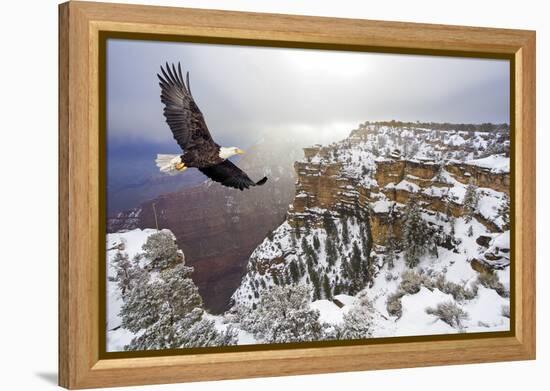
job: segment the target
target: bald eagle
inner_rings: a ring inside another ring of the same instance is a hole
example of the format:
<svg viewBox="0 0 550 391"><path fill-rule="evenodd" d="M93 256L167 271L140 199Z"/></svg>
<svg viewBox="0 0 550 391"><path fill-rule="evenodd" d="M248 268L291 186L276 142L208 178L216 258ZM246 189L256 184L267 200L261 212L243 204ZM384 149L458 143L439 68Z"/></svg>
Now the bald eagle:
<svg viewBox="0 0 550 391"><path fill-rule="evenodd" d="M238 147L222 147L215 142L210 134L204 118L192 95L189 80L189 71L186 75L185 84L179 62L177 69L173 63L171 69L167 62L165 68L161 67L161 74L157 74L160 81L161 93L160 98L164 106L164 115L174 138L183 152L181 155L173 155L161 154L157 155L156 164L162 173L175 174L185 171L189 167L196 168L209 178L225 186L235 188L240 190L247 189L252 186L262 186L267 180L267 176L256 182L250 179L246 173L241 170L227 158L245 152Z"/></svg>

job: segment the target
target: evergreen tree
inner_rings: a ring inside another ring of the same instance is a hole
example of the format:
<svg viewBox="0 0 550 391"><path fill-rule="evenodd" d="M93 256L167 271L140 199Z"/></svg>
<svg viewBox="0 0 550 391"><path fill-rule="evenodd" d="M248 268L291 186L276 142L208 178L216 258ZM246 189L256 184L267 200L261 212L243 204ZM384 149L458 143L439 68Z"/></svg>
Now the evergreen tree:
<svg viewBox="0 0 550 391"><path fill-rule="evenodd" d="M164 231L159 231L149 236L142 248L144 254L151 262L149 267L163 269L169 266L178 260L178 248L173 236L170 232Z"/></svg>
<svg viewBox="0 0 550 391"><path fill-rule="evenodd" d="M352 277L351 269L350 268L347 258L343 257L345 258L342 258L340 268L340 272L341 276L345 279L348 279Z"/></svg>
<svg viewBox="0 0 550 391"><path fill-rule="evenodd" d="M306 271L304 262L303 261L299 254L297 256L297 260L298 266L297 264L300 274L300 276L304 276Z"/></svg>
<svg viewBox="0 0 550 391"><path fill-rule="evenodd" d="M295 233L296 238L299 239L301 236L301 231L299 226L296 226L294 231Z"/></svg>
<svg viewBox="0 0 550 391"><path fill-rule="evenodd" d="M293 282L292 281L290 274L288 270L285 270L284 277L285 285L289 285Z"/></svg>
<svg viewBox="0 0 550 391"><path fill-rule="evenodd" d="M333 219L329 211L325 210L323 214L323 225L327 234L329 237L333 238L337 237L337 229Z"/></svg>
<svg viewBox="0 0 550 391"><path fill-rule="evenodd" d="M449 219L450 231L450 237L454 239L456 235L456 220L454 216L450 215Z"/></svg>
<svg viewBox="0 0 550 391"><path fill-rule="evenodd" d="M311 292L305 285L290 285L283 287L276 286L269 290L263 292L258 305L254 311L247 310L241 321L241 327L250 332L258 339L268 343L286 343L319 340L322 336L322 330L318 311L310 308Z"/></svg>
<svg viewBox="0 0 550 391"><path fill-rule="evenodd" d="M134 333L139 334L124 349L129 350L162 349L178 348L192 346L215 346L236 344L236 332L232 329L228 329L223 333L218 332L214 323L203 318L202 301L197 288L190 277L192 270L181 261L163 269L152 278L150 273L143 270L135 275L134 281L126 291L123 297L123 303L120 312L123 327ZM156 252L158 243L165 239L157 236L153 241L149 241L149 246L144 246L144 250L148 251L150 255ZM165 261L171 257L165 253L148 259ZM161 250L156 253L161 254Z"/></svg>
<svg viewBox="0 0 550 391"><path fill-rule="evenodd" d="M373 317L374 308L365 295L360 295L360 303L351 308L348 312L344 314L342 323L338 328L338 338L343 340L356 339L360 339L371 338L374 324Z"/></svg>
<svg viewBox="0 0 550 391"><path fill-rule="evenodd" d="M356 241L353 242L352 252L352 256L350 262L351 269L353 273L354 276L359 277L361 272L362 266L361 268L362 261L361 256L361 252L358 246Z"/></svg>
<svg viewBox="0 0 550 391"><path fill-rule="evenodd" d="M316 265L318 262L318 256L317 254L309 244L306 239L307 238L303 237L302 240L301 246L303 251L306 256L306 259L308 263L312 260Z"/></svg>
<svg viewBox="0 0 550 391"><path fill-rule="evenodd" d="M111 263L111 264L115 271L115 275L109 277L109 280L113 282L117 282L122 295L125 296L126 292L130 290L137 279L139 274L142 270L137 263L137 259L133 264L129 259L129 258L126 252L117 251Z"/></svg>
<svg viewBox="0 0 550 391"><path fill-rule="evenodd" d="M384 260L390 270L394 268L396 259L396 240L394 236L392 226L389 226L387 232L385 243L385 249L386 251Z"/></svg>
<svg viewBox="0 0 550 391"><path fill-rule="evenodd" d="M296 262L294 261L292 261L289 266L289 270L291 278L294 283L296 283L299 281L300 277L300 272Z"/></svg>
<svg viewBox="0 0 550 391"><path fill-rule="evenodd" d="M503 222L503 230L509 230L510 228L510 198L505 193L504 197L504 201L499 207L498 212L498 216L500 216Z"/></svg>
<svg viewBox="0 0 550 391"><path fill-rule="evenodd" d="M329 265L329 266L333 266L335 263L338 256L337 254L337 250L333 240L330 236L328 236L325 243L325 249L327 261Z"/></svg>
<svg viewBox="0 0 550 391"><path fill-rule="evenodd" d="M421 212L416 199L411 198L405 208L405 217L403 227L402 245L405 252L405 261L408 267L413 268L419 263L420 257L427 252L429 238L427 225L421 216Z"/></svg>
<svg viewBox="0 0 550 391"><path fill-rule="evenodd" d="M309 277L311 282L313 286L313 300L317 300L321 298L321 282L319 276L319 275L316 269L312 267L308 269Z"/></svg>
<svg viewBox="0 0 550 391"><path fill-rule="evenodd" d="M319 236L315 235L313 237L313 246L315 250L319 250L320 246L320 242L318 237Z"/></svg>
<svg viewBox="0 0 550 391"><path fill-rule="evenodd" d="M202 306L202 300L195 285L189 276L193 269L184 265L182 262L173 267L163 270L156 279L151 279L149 273L145 272L140 274L133 289L126 294L121 308L122 326L135 333L150 326L159 321L163 313L167 313L171 320L175 321L194 309Z"/></svg>
<svg viewBox="0 0 550 391"><path fill-rule="evenodd" d="M330 283L329 279L326 273L323 276L323 283L322 283L324 295L325 298L330 300L331 298L332 300L332 295Z"/></svg>
<svg viewBox="0 0 550 391"><path fill-rule="evenodd" d="M309 236L311 232L311 226L309 220L306 218L305 217L303 221L304 227L304 229L306 236Z"/></svg>
<svg viewBox="0 0 550 391"><path fill-rule="evenodd" d="M291 232L290 234L291 242L291 246L294 250L297 246L297 243L296 236L295 232Z"/></svg>
<svg viewBox="0 0 550 391"><path fill-rule="evenodd" d="M341 219L342 229L342 240L345 245L349 244L350 239L349 238L349 234L347 217L345 216L344 215Z"/></svg>
<svg viewBox="0 0 550 391"><path fill-rule="evenodd" d="M465 196L464 195L463 207L465 214L465 221L470 222L475 213L477 209L478 201L478 197L476 187L471 180L468 186L467 185Z"/></svg>
<svg viewBox="0 0 550 391"><path fill-rule="evenodd" d="M470 237L472 237L474 233L473 232L473 228L471 224L468 229L467 234Z"/></svg>

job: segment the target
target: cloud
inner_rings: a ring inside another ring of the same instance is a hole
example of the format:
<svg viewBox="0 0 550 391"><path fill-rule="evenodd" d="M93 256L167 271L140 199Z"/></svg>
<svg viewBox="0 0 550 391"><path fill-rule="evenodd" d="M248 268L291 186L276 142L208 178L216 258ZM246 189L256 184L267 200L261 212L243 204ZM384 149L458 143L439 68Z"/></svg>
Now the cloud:
<svg viewBox="0 0 550 391"><path fill-rule="evenodd" d="M369 120L386 120L391 119L448 122L509 122L509 62L497 60L310 50L121 40L109 40L107 52L107 96L108 138L163 142L172 137L163 117L156 74L164 62L181 62L183 68L190 71L192 92L214 137L220 144L245 146L268 134L290 137L299 134L317 143L345 136L359 123Z"/></svg>

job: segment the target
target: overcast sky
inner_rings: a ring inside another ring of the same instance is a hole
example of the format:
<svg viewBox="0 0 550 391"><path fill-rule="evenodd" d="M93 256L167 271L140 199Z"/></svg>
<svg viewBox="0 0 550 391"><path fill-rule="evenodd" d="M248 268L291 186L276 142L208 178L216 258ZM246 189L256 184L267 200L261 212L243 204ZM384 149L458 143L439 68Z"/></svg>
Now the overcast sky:
<svg viewBox="0 0 550 391"><path fill-rule="evenodd" d="M495 60L311 50L159 42L110 39L107 46L107 95L108 140L164 143L171 140L171 134L164 120L156 74L165 62L181 62L182 70L190 72L192 92L216 141L222 145L246 147L267 133L294 137L299 134L315 142L325 142L343 138L360 123L369 120L391 120L470 123L493 122L509 122L509 62L502 60Z"/></svg>

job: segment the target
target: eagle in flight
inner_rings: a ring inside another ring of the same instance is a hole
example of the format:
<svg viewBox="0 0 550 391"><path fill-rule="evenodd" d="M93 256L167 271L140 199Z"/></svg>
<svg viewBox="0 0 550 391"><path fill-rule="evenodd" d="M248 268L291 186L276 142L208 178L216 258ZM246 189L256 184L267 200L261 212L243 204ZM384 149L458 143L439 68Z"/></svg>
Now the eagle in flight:
<svg viewBox="0 0 550 391"><path fill-rule="evenodd" d="M254 186L262 186L267 180L267 176L256 182L252 181L245 172L240 169L227 158L245 152L238 147L222 147L214 141L209 131L204 118L191 93L189 78L189 73L186 74L186 82L184 82L180 64L178 63L177 71L173 63L171 69L167 62L165 68L161 67L161 74L157 74L160 81L161 93L160 98L164 106L164 114L167 123L173 134L174 138L184 153L180 155L157 154L156 163L162 173L175 174L185 171L189 167L196 168L209 178L226 186L242 190Z"/></svg>

